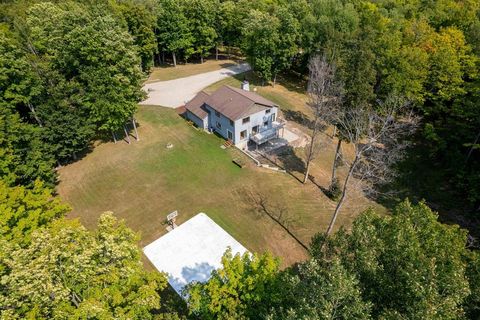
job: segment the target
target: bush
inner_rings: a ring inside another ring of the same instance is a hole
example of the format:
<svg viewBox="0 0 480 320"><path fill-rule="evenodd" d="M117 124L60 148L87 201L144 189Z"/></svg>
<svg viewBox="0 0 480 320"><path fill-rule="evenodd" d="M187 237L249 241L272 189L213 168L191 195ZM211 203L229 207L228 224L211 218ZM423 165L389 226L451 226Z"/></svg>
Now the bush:
<svg viewBox="0 0 480 320"><path fill-rule="evenodd" d="M335 178L333 182L329 187L326 192L326 195L331 199L335 201L336 201L340 198L341 194L341 190L340 185L338 178Z"/></svg>

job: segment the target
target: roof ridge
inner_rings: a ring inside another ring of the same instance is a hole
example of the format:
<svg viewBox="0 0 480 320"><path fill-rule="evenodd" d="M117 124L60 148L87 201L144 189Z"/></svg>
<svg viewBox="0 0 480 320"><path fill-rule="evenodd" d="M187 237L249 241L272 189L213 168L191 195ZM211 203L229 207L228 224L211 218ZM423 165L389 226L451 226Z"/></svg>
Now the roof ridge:
<svg viewBox="0 0 480 320"><path fill-rule="evenodd" d="M241 95L247 99L254 103L256 103L256 101L249 97L241 91L244 91L246 90L235 88L229 85L226 85L226 87L227 87L234 92L235 92ZM250 92L248 91L246 91L246 92Z"/></svg>

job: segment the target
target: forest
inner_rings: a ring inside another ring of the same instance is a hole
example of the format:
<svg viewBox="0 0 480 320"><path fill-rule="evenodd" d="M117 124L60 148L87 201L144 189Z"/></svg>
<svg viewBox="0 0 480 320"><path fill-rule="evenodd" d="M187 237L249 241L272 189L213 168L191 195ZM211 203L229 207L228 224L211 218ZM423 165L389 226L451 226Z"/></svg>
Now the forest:
<svg viewBox="0 0 480 320"><path fill-rule="evenodd" d="M480 257L478 251L480 235L480 3L476 0L297 0L165 0L65 1L5 0L0 6L0 319L94 318L99 319L334 319L477 319L480 315ZM343 229L332 236L319 233L310 243L310 259L281 271L278 260L269 253L240 257L225 253L223 269L215 273L209 282L190 286L188 306L163 298L167 289L166 276L143 269L137 235L107 211L100 219L94 232L64 216L72 209L56 195L57 168L77 161L93 149L95 140L111 141L131 129L139 103L146 96L141 87L154 66L166 64L200 63L218 57L219 52L243 55L265 86L275 86L281 74L304 80L309 76L309 62L319 54L336 67L336 79L343 84L342 105L350 110L375 108L393 94L405 97L420 122L404 160L396 165L396 180L382 187L395 192L393 197L377 199L389 204L391 215L382 217L370 209L358 218L348 232Z"/></svg>

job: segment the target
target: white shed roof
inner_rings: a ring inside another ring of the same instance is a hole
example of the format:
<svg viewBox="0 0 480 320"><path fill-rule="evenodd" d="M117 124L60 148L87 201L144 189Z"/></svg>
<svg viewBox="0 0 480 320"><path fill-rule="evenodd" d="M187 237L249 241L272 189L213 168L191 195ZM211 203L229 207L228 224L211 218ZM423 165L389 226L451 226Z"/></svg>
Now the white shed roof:
<svg viewBox="0 0 480 320"><path fill-rule="evenodd" d="M249 252L244 247L204 213L200 213L145 247L143 251L148 258L159 271L164 272L168 274L168 282L180 296L183 288L189 283L193 281L207 281L210 277L212 271L222 267L221 258L229 246L232 250L232 254Z"/></svg>

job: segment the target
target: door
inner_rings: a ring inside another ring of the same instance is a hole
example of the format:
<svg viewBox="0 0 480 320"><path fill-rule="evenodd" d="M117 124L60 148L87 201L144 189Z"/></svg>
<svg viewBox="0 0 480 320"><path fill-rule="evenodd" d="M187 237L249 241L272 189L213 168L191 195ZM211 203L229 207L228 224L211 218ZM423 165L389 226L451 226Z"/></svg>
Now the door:
<svg viewBox="0 0 480 320"><path fill-rule="evenodd" d="M233 133L229 130L227 130L227 134L228 140L234 141L233 140Z"/></svg>
<svg viewBox="0 0 480 320"><path fill-rule="evenodd" d="M259 127L257 124L256 126L252 127L252 135L254 135L258 133Z"/></svg>

